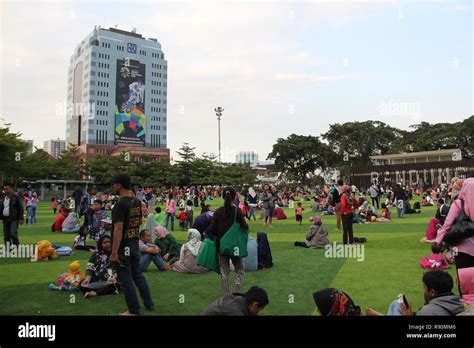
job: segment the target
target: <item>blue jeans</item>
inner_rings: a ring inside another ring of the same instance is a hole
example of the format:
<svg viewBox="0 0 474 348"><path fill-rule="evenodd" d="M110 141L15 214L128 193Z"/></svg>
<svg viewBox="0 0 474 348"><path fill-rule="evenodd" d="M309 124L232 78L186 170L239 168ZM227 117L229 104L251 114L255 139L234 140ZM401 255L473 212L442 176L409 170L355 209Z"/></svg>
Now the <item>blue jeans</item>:
<svg viewBox="0 0 474 348"><path fill-rule="evenodd" d="M166 213L166 217L164 226L167 230L168 229L168 225L170 218L171 220L171 231L174 231L174 224L175 214L173 213Z"/></svg>
<svg viewBox="0 0 474 348"><path fill-rule="evenodd" d="M30 206L28 207L27 208L27 223L30 224L36 224L37 221L36 216L37 207L35 206Z"/></svg>
<svg viewBox="0 0 474 348"><path fill-rule="evenodd" d="M399 203L397 200L397 216L399 217L403 217L405 212L405 202L403 202L402 206L401 204L401 208L399 207Z"/></svg>
<svg viewBox="0 0 474 348"><path fill-rule="evenodd" d="M76 226L78 227L67 229L69 228L63 228L62 231L63 233L70 234L78 233L80 228L80 226Z"/></svg>
<svg viewBox="0 0 474 348"><path fill-rule="evenodd" d="M140 270L141 272L145 272L152 261L160 271L164 266L164 261L160 255L158 254L154 255L150 254L143 254L140 258Z"/></svg>
<svg viewBox="0 0 474 348"><path fill-rule="evenodd" d="M135 288L135 285L137 287L143 300L145 307L150 310L154 310L154 305L147 282L140 269L140 263L139 244L138 239L123 240L119 249L118 263L116 263L116 267L119 285L124 295L129 312L135 314L139 314L140 308Z"/></svg>
<svg viewBox="0 0 474 348"><path fill-rule="evenodd" d="M254 217L254 221L256 221L255 208L256 207L249 206L249 221L250 221L252 216Z"/></svg>

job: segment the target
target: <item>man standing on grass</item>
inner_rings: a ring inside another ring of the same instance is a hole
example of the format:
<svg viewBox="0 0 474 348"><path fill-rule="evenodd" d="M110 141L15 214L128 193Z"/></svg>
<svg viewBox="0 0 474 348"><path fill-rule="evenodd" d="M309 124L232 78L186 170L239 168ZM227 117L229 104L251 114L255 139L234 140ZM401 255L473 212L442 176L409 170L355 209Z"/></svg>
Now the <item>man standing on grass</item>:
<svg viewBox="0 0 474 348"><path fill-rule="evenodd" d="M115 205L112 212L112 252L109 261L115 264L117 272L119 284L124 294L128 311L119 314L124 316L138 315L140 311L140 307L134 286L136 285L144 302L145 308L150 311L154 310L154 305L146 279L140 270L139 233L139 228L142 222L142 218L141 202L132 194L130 176L126 174L117 174L113 180L112 187L116 194L120 197L118 201Z"/></svg>
<svg viewBox="0 0 474 348"><path fill-rule="evenodd" d="M9 183L5 183L3 188L4 196L2 200L0 200L0 208L2 211L0 217L3 221L3 226L4 240L5 244L14 245L18 246L19 244L18 231L19 225L22 225L24 221L24 213L23 202L19 195L15 193L13 185Z"/></svg>
<svg viewBox="0 0 474 348"><path fill-rule="evenodd" d="M341 214L341 202L342 188L344 184L342 179L339 179L333 193L333 201L335 205L336 223L336 229L339 230L341 229L341 223L342 219Z"/></svg>

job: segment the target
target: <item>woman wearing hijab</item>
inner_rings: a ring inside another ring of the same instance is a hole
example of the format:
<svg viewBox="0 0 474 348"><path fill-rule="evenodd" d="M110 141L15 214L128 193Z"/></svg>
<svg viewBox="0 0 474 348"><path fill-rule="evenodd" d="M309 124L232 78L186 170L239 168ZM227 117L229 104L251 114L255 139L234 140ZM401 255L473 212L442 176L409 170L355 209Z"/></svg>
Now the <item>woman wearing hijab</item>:
<svg viewBox="0 0 474 348"><path fill-rule="evenodd" d="M197 265L197 258L201 249L204 245L201 241L201 236L200 232L196 229L188 229L188 242L184 244L181 248L179 260L173 264L172 269L174 271L182 273L189 273L198 274L207 272L209 269Z"/></svg>
<svg viewBox="0 0 474 348"><path fill-rule="evenodd" d="M452 204L443 226L438 232L436 237L433 241L432 248L433 246L433 251L438 251L446 235L456 221L462 210L462 205L464 202L464 214L474 222L474 178L469 178L464 181L460 192L457 199ZM465 239L457 245L450 247L452 248L456 248L455 258L455 262L457 270L463 268L474 267L474 236Z"/></svg>
<svg viewBox="0 0 474 348"><path fill-rule="evenodd" d="M97 244L97 252L92 253L89 259L86 272L86 276L84 280L81 284L81 290L85 293L84 297L87 298L109 294L118 294L118 286L116 273L115 273L109 260L111 249L111 238L107 235L103 235L99 240Z"/></svg>
<svg viewBox="0 0 474 348"><path fill-rule="evenodd" d="M144 225L139 229L142 230L155 231L156 227L160 226L160 224L156 221L155 214L151 213L150 213L147 218Z"/></svg>
<svg viewBox="0 0 474 348"><path fill-rule="evenodd" d="M315 216L309 219L313 224L307 234L305 242L295 242L294 245L303 247L308 248L325 248L326 245L330 244L328 237L328 233L326 227L322 223L321 216Z"/></svg>
<svg viewBox="0 0 474 348"><path fill-rule="evenodd" d="M359 316L361 313L360 307L356 305L349 296L348 294L340 290L333 288L327 288L314 293L313 297L319 313L323 316Z"/></svg>
<svg viewBox="0 0 474 348"><path fill-rule="evenodd" d="M354 244L353 235L353 226L354 212L359 206L359 202L356 200L354 195L351 191L351 187L348 185L344 185L342 189L344 194L341 197L341 207L340 209L343 227L343 244Z"/></svg>
<svg viewBox="0 0 474 348"><path fill-rule="evenodd" d="M171 265L176 262L179 258L181 246L176 240L168 231L165 227L159 226L155 228L156 239L154 244L160 248L160 254L165 262L167 262Z"/></svg>

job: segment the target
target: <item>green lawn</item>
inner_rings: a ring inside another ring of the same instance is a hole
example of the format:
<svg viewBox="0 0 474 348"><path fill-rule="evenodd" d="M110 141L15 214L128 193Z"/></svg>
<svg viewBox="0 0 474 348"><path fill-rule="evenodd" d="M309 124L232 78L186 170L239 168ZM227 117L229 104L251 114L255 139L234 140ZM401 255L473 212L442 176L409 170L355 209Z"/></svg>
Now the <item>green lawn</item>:
<svg viewBox="0 0 474 348"><path fill-rule="evenodd" d="M250 231L254 238L257 232L263 231L268 233L274 261L274 268L247 273L243 291L254 285L259 285L267 290L271 303L261 315L311 315L316 311L311 293L326 287L337 287L347 292L357 304L364 308L368 306L385 313L390 302L403 292L417 310L423 303L422 277L423 271L419 264L420 258L430 254L429 246L418 242L425 232L428 220L434 215L435 208L424 208L421 215L408 215L403 219L397 219L395 210L391 211L394 221L384 224L354 225L355 235L368 238L365 248L365 260L359 263L356 259L326 258L323 250L311 250L292 246L295 240L303 241L309 225L308 219L311 215L310 202L306 202L303 226L296 225L293 212L286 208L289 220L275 221L273 228L264 228L260 219L250 224ZM70 262L77 259L81 261L81 268L84 272L90 253L77 250L73 256L45 262L33 262L23 259L0 259L0 314L7 315L74 315L81 314L114 315L126 309L123 296L106 296L84 300L81 293L75 293L75 303L70 303L70 293L50 291L48 284L55 281L58 275L66 271ZM208 303L222 295L218 275L214 272L198 275L179 274L174 272L159 272L151 264L149 270L145 273L157 308L153 315L195 315L200 313ZM48 230L54 218L48 202L40 203L37 226L20 226L20 243L25 244L47 239L56 244L71 245L75 235L53 233ZM331 241L342 242L342 232L335 230L335 216L322 218L328 229ZM179 241L185 242L185 232L173 232ZM213 200L212 205L218 207L222 200ZM180 303L180 295L184 295L184 303ZM454 276L454 266L449 270ZM289 301L291 296L295 301Z"/></svg>

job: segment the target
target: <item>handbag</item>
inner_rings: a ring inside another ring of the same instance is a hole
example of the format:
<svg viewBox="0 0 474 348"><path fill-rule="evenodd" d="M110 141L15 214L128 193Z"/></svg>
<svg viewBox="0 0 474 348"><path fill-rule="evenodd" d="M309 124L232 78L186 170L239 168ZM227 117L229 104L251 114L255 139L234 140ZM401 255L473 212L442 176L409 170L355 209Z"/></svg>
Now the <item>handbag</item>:
<svg viewBox="0 0 474 348"><path fill-rule="evenodd" d="M241 228L241 224L236 221L237 207L235 207L234 221L230 228L226 232L220 240L220 253L225 256L230 257L247 257L248 253L247 249L248 235L248 231Z"/></svg>
<svg viewBox="0 0 474 348"><path fill-rule="evenodd" d="M197 262L198 265L207 268L216 272L220 273L216 247L214 241L209 239L204 240L204 245L198 255Z"/></svg>
<svg viewBox="0 0 474 348"><path fill-rule="evenodd" d="M466 239L474 236L474 222L465 214L464 207L464 200L460 199L461 203L461 210L455 222L447 232L445 236L443 241L449 245L453 246L457 245L461 243Z"/></svg>

